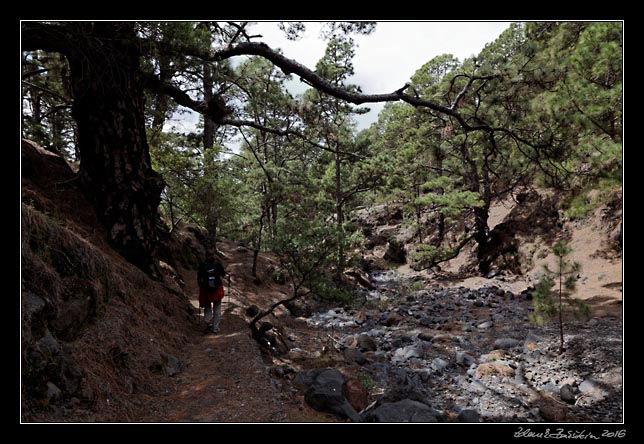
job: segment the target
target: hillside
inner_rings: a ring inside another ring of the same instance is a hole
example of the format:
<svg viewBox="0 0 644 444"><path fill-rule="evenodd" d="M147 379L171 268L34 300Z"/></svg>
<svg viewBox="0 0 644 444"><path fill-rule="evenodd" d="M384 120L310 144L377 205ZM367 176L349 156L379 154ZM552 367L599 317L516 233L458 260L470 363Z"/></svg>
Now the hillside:
<svg viewBox="0 0 644 444"><path fill-rule="evenodd" d="M176 284L166 275L165 283L152 281L109 247L92 208L78 189L72 169L64 160L32 144L22 142L22 224L21 229L22 261L22 362L22 415L24 421L125 421L139 407L136 393L157 393L164 375L171 371L173 361L182 355L181 350L193 335L191 306Z"/></svg>
<svg viewBox="0 0 644 444"><path fill-rule="evenodd" d="M519 293L537 284L546 264L553 269L554 255L550 248L557 238L567 241L572 249L570 260L578 262L581 267L576 297L589 302L599 312L604 309L620 312L622 295L622 251L621 238L622 211L621 192L615 195L611 203L598 206L587 218L574 220L564 217L561 203L552 200L548 193L539 194L535 191L532 198L520 204L511 198L494 203L490 211L489 226L492 238L499 239L495 247L497 254L492 271L488 277L480 276L476 268L476 252L472 241L454 258L428 270L416 271L413 267L413 256L419 245L414 231L401 220L401 207L396 204L382 205L358 211L354 218L363 228L366 247L362 252L365 263L372 268L395 268L402 275L412 278L429 278L448 286L476 287L489 283L491 278L508 289Z"/></svg>

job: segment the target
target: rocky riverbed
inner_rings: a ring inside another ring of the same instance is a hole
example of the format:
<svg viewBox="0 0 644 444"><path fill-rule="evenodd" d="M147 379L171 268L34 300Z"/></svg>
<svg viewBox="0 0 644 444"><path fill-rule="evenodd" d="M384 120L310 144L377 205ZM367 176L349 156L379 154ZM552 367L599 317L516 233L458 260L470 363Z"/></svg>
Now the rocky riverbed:
<svg viewBox="0 0 644 444"><path fill-rule="evenodd" d="M326 374L310 370L295 377L294 381L320 409L358 420L384 422L622 422L622 318L610 317L567 320L565 327L565 352L559 355L559 330L556 324L538 326L529 322L532 306L530 289L514 294L502 280L492 279L479 288L458 287L409 290L415 286L391 273L372 276L375 289L365 291L363 308L339 307L316 313L305 319L309 326L319 329L333 338L334 345L352 366L359 366L359 380L369 388L371 404L366 407L363 402L348 408L344 401L348 396L342 374ZM329 378L344 387L345 398L332 400L325 408L325 391L337 397L337 389L330 390ZM303 351L294 346L290 353L294 355Z"/></svg>

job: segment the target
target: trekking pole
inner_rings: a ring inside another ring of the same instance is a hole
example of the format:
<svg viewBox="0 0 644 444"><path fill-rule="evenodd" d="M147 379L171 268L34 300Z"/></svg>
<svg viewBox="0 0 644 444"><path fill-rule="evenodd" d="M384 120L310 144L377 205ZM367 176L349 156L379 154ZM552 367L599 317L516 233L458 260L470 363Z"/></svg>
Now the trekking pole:
<svg viewBox="0 0 644 444"><path fill-rule="evenodd" d="M231 277L229 272L228 277L228 305L227 303L228 309L230 306L230 302L231 284Z"/></svg>

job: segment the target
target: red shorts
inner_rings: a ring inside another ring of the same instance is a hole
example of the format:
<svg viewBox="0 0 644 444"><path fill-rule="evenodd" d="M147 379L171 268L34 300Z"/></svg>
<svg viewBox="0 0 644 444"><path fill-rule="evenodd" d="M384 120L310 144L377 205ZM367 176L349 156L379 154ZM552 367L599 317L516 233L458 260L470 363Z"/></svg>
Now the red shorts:
<svg viewBox="0 0 644 444"><path fill-rule="evenodd" d="M224 289L222 285L213 290L200 288L199 293L199 305L203 307L210 303L219 301L224 298Z"/></svg>

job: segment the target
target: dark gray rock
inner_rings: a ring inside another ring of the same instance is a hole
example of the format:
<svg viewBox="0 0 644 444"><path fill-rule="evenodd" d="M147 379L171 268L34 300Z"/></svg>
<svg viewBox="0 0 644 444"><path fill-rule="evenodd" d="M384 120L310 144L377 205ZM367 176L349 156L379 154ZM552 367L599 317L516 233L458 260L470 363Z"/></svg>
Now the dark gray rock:
<svg viewBox="0 0 644 444"><path fill-rule="evenodd" d="M422 317L418 322L419 325L431 328L435 323L434 318L430 317Z"/></svg>
<svg viewBox="0 0 644 444"><path fill-rule="evenodd" d="M387 382L388 388L381 398L380 402L387 402L391 403L406 399L414 400L423 403L427 403L428 397L428 393L426 389L426 385L423 381L421 376L415 371L407 370L404 368L394 368L390 370Z"/></svg>
<svg viewBox="0 0 644 444"><path fill-rule="evenodd" d="M367 361L367 359L363 353L359 350L355 348L348 348L344 350L343 354L345 358L348 362L354 362L360 365L364 365Z"/></svg>
<svg viewBox="0 0 644 444"><path fill-rule="evenodd" d="M390 368L392 368L390 364L385 362L370 362L363 369L379 384L384 384L388 381Z"/></svg>
<svg viewBox="0 0 644 444"><path fill-rule="evenodd" d="M182 365L178 358L173 355L167 355L166 363L164 371L167 376L173 376L180 372Z"/></svg>
<svg viewBox="0 0 644 444"><path fill-rule="evenodd" d="M406 334L405 334L400 336L393 339L391 343L393 348L398 348L403 347L407 344L413 343L413 339L410 335Z"/></svg>
<svg viewBox="0 0 644 444"><path fill-rule="evenodd" d="M457 351L456 354L456 360L457 364L464 365L469 367L471 365L476 363L476 359L468 353Z"/></svg>
<svg viewBox="0 0 644 444"><path fill-rule="evenodd" d="M531 301L533 298L533 290L527 290L524 290L521 294L526 301Z"/></svg>
<svg viewBox="0 0 644 444"><path fill-rule="evenodd" d="M480 422L481 417L477 410L471 409L464 409L459 412L457 419L459 423L476 423Z"/></svg>
<svg viewBox="0 0 644 444"><path fill-rule="evenodd" d="M496 349L509 350L513 348L517 347L521 345L521 342L518 340L510 338L502 338L496 340L493 345L493 348Z"/></svg>
<svg viewBox="0 0 644 444"><path fill-rule="evenodd" d="M345 397L343 393L344 376L338 370L329 368L330 369L323 369L317 373L309 387L305 393L305 400L313 409L323 412L330 413L349 418L355 422L361 422L362 420L358 414Z"/></svg>
<svg viewBox="0 0 644 444"><path fill-rule="evenodd" d="M573 404L574 403L576 399L575 392L574 388L569 384L565 384L560 387L559 392L561 399L565 402Z"/></svg>
<svg viewBox="0 0 644 444"><path fill-rule="evenodd" d="M414 339L414 335L405 333L407 334L404 334L399 337L406 343L412 343Z"/></svg>
<svg viewBox="0 0 644 444"><path fill-rule="evenodd" d="M319 368L317 369L311 369L305 370L298 372L292 382L295 387L305 392L313 383L318 374L325 369Z"/></svg>
<svg viewBox="0 0 644 444"><path fill-rule="evenodd" d="M370 336L366 334L360 334L357 339L357 346L360 351L376 351L378 347L376 341Z"/></svg>
<svg viewBox="0 0 644 444"><path fill-rule="evenodd" d="M431 334L423 332L418 335L418 338L423 341L429 342L433 340L434 337Z"/></svg>
<svg viewBox="0 0 644 444"><path fill-rule="evenodd" d="M436 412L427 405L417 401L406 399L397 402L389 403L384 403L374 410L369 417L370 421L384 423L402 423L406 422L413 423L431 423L438 422Z"/></svg>

